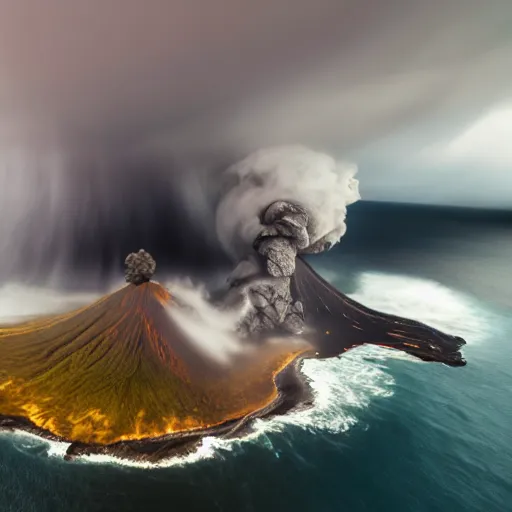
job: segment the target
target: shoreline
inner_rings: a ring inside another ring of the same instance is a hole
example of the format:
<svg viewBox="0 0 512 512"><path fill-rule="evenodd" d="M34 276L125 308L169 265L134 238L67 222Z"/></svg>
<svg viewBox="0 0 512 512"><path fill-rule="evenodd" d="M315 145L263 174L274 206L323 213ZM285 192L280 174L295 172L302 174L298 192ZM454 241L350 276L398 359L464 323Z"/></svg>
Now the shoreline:
<svg viewBox="0 0 512 512"><path fill-rule="evenodd" d="M94 455L103 455L134 462L156 464L164 460L188 455L198 450L201 440L207 437L218 437L228 439L232 439L250 434L252 422L258 418L268 418L286 413L298 407L311 407L313 399L313 392L306 376L300 372L300 367L305 359L314 358L314 354L300 354L275 376L274 381L278 394L276 398L266 406L238 419L229 421L213 427L196 431L183 432L152 438L143 438L138 440L120 441L108 445L80 443L55 435L49 431L38 427L26 418L0 415L0 431L11 432L18 431L33 435L44 441L63 443L69 445L63 458L68 461L73 461L83 456Z"/></svg>

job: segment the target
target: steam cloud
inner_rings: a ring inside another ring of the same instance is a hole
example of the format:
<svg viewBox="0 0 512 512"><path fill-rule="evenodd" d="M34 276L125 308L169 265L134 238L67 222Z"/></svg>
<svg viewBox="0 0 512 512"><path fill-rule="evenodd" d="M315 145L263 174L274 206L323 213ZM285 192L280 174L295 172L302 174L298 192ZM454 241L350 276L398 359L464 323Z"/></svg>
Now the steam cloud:
<svg viewBox="0 0 512 512"><path fill-rule="evenodd" d="M310 215L314 231L309 240L313 243L327 234L332 234L333 242L337 242L346 230L345 218L347 205L359 200L358 182L354 177L358 169L352 164L336 161L329 155L317 152L302 146L284 146L259 150L228 169L225 174L226 188L217 210L216 219L216 227L220 242L225 250L236 260L246 256L261 228L260 215L272 202L284 200L299 204L306 208Z"/></svg>
<svg viewBox="0 0 512 512"><path fill-rule="evenodd" d="M175 280L168 285L174 297L178 300L181 307L171 307L167 309L168 313L187 336L194 345L196 349L216 363L225 365L230 362L232 357L243 350L247 351L249 347L240 343L240 338L236 333L236 327L244 313L244 309L240 308L229 310L220 310L211 305L208 301L208 295L205 289L186 280Z"/></svg>

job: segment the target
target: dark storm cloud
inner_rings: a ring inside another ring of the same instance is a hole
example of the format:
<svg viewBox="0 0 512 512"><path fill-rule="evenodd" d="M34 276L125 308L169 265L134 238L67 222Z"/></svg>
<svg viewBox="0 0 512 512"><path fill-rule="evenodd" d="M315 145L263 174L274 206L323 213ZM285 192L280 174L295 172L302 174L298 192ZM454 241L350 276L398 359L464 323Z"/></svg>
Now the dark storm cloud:
<svg viewBox="0 0 512 512"><path fill-rule="evenodd" d="M16 127L37 129L38 135L47 131L78 135L97 133L108 140L126 132L142 137L162 126L179 125L182 120L267 83L275 73L286 72L309 56L315 58L337 24L334 15L341 16L338 1L328 0L301 4L291 0L248 2L229 0L211 2L152 0L142 3L135 0L116 0L80 2L22 0L2 2L0 16L1 111L4 123L8 120Z"/></svg>
<svg viewBox="0 0 512 512"><path fill-rule="evenodd" d="M28 133L70 144L69 139L93 136L107 143L139 142L168 131L171 139L197 150L204 146L258 146L297 138L341 149L377 136L444 103L457 102L460 88L468 89L468 102L476 106L504 94L504 61L485 69L487 57L508 43L510 8L507 1L439 0L425 2L366 0L264 0L260 1L220 0L209 1L123 0L75 2L24 0L2 0L0 10L0 103L3 138ZM476 77L481 69L486 71L485 77Z"/></svg>
<svg viewBox="0 0 512 512"><path fill-rule="evenodd" d="M407 0L262 0L258 1L224 0L110 0L79 2L24 0L0 0L0 145L4 160L13 152L74 154L74 159L94 153L118 161L136 149L140 154L165 151L198 155L220 152L224 158L270 144L302 142L336 154L353 156L378 163L361 167L363 196L366 183L382 181L387 169L379 165L378 140L414 131L426 145L444 130L454 134L488 107L512 94L511 40L512 10L508 0L432 0L424 3ZM406 178L415 182L413 171L391 172L382 197L395 197L393 185ZM396 166L391 158L388 168ZM414 161L414 153L405 155Z"/></svg>

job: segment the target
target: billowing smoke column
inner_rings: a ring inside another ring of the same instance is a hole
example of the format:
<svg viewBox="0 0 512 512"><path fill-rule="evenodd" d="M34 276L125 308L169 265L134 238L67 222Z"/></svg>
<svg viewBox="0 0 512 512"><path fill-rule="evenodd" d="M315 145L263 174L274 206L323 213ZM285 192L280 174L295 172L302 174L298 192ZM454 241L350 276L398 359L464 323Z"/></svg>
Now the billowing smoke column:
<svg viewBox="0 0 512 512"><path fill-rule="evenodd" d="M331 157L300 147L285 147L259 151L231 168L226 177L232 180L217 212L217 228L221 242L239 264L231 275L227 301L239 300L245 303L247 312L240 325L240 331L250 337L262 335L272 330L307 337L322 357L337 355L358 345L369 343L402 350L428 361L440 361L456 366L466 364L459 350L465 342L460 337L448 335L419 322L374 311L352 300L320 277L300 256L305 253L316 253L329 249L345 232L346 206L359 199L354 167L338 164Z"/></svg>
<svg viewBox="0 0 512 512"><path fill-rule="evenodd" d="M236 260L246 257L252 248L253 243L263 228L262 213L275 201L285 201L304 207L309 216L308 225L309 245L313 245L322 239L335 245L346 230L346 206L359 200L358 182L354 177L357 170L354 165L337 161L329 155L317 152L302 146L285 146L259 150L228 169L225 174L225 192L217 209L216 222L217 232L221 243L225 250Z"/></svg>
<svg viewBox="0 0 512 512"><path fill-rule="evenodd" d="M305 328L303 306L301 300L293 300L291 293L291 280L294 274L297 254L314 253L331 248L346 231L346 207L359 199L358 184L354 177L356 170L352 165L339 163L329 156L301 146L287 146L260 150L226 171L226 191L219 204L216 220L217 230L221 243L238 265L230 276L231 296L228 301L242 301L248 310L240 327L241 331L251 335L277 329L296 335L301 334Z"/></svg>

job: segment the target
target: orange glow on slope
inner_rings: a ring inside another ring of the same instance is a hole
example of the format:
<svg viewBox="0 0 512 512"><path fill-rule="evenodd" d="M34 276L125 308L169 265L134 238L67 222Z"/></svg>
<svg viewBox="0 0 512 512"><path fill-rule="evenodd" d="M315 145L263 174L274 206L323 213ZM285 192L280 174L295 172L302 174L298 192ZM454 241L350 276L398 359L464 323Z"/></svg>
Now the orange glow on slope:
<svg viewBox="0 0 512 512"><path fill-rule="evenodd" d="M203 429L241 418L271 404L279 396L274 380L279 372L311 347L290 340L264 345L246 355L239 355L231 367L219 369L202 359L164 311L172 297L168 292L154 282L137 286L130 285L88 307L67 314L0 329L0 415L26 417L37 426L69 441L106 444L124 440L132 440Z"/></svg>

